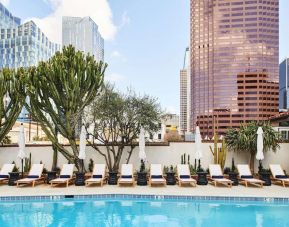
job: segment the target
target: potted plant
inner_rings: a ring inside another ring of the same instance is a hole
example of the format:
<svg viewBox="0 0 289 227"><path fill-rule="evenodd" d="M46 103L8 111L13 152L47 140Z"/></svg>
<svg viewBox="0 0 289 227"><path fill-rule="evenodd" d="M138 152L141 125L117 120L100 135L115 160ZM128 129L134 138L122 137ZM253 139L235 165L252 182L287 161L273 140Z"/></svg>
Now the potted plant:
<svg viewBox="0 0 289 227"><path fill-rule="evenodd" d="M137 185L143 186L147 185L147 172L145 166L145 162L142 158L141 161L141 163L139 171L137 173Z"/></svg>
<svg viewBox="0 0 289 227"><path fill-rule="evenodd" d="M13 160L12 164L15 164L14 168L13 168L12 172L9 173L9 178L8 185L10 186L14 186L16 185L15 182L16 181L18 180L20 175L19 174L19 167L17 167L15 163Z"/></svg>
<svg viewBox="0 0 289 227"><path fill-rule="evenodd" d="M175 173L173 165L171 165L171 166L167 168L166 175L167 185L175 185L176 183Z"/></svg>
<svg viewBox="0 0 289 227"><path fill-rule="evenodd" d="M239 183L238 179L238 175L236 167L235 168L234 158L232 158L232 165L230 171L228 172L229 178L232 182L233 180L233 184L231 185L237 186Z"/></svg>

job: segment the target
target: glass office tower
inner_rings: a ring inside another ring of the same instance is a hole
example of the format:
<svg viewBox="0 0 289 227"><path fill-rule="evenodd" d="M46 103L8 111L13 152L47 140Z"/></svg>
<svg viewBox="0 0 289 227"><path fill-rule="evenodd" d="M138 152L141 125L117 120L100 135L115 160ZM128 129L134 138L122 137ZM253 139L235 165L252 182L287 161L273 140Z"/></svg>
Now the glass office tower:
<svg viewBox="0 0 289 227"><path fill-rule="evenodd" d="M212 137L214 127L219 134L224 134L229 127L239 127L240 123L247 122L254 120L261 121L278 112L278 91L279 69L278 65L279 31L279 0L191 0L191 20L190 24L191 38L191 100L192 132L198 123L203 135Z"/></svg>
<svg viewBox="0 0 289 227"><path fill-rule="evenodd" d="M2 3L0 1L0 29L7 28L15 27L19 25L20 25L21 21L20 18L14 17Z"/></svg>
<svg viewBox="0 0 289 227"><path fill-rule="evenodd" d="M89 17L82 17L84 18L76 17L62 17L62 45L65 46L71 44L78 50L82 51L86 54L94 55L96 61L104 61L104 41L99 32L98 31L98 27L96 23Z"/></svg>
<svg viewBox="0 0 289 227"><path fill-rule="evenodd" d="M285 58L280 64L279 69L279 109L282 111L288 111L289 109L289 58Z"/></svg>
<svg viewBox="0 0 289 227"><path fill-rule="evenodd" d="M36 25L33 21L30 21L16 27L12 28L1 29L0 50L0 68L8 67L13 68L35 66L37 65L39 61L45 61L52 57L56 51L60 50L60 45L50 42L44 34Z"/></svg>

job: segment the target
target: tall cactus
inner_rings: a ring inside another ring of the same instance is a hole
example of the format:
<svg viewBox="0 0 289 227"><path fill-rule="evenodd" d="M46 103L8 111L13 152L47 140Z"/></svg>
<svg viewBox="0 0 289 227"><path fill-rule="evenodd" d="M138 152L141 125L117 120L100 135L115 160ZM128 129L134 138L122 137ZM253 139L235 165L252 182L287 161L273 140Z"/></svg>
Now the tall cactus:
<svg viewBox="0 0 289 227"><path fill-rule="evenodd" d="M11 129L18 117L20 113L25 102L26 95L25 92L25 79L27 71L21 67L20 69L16 70L4 69L0 70L0 142L2 141Z"/></svg>
<svg viewBox="0 0 289 227"><path fill-rule="evenodd" d="M222 144L221 148L218 148L217 143L218 145L218 139L215 139L214 137L214 147L213 149L211 145L210 148L212 155L213 153L214 159L214 163L216 164L220 164L222 169L223 169L225 164L227 152L227 149L225 143L225 139L222 139ZM215 137L217 137L217 134L215 134Z"/></svg>
<svg viewBox="0 0 289 227"><path fill-rule="evenodd" d="M72 45L63 48L62 52L57 52L49 61L39 63L38 67L30 68L29 74L28 91L30 98L30 103L27 107L37 121L38 120L42 128L47 136L60 153L70 162L75 164L79 169L78 150L76 140L76 128L83 111L95 98L98 94L103 84L104 74L107 65L102 62L97 63L92 55L85 56L81 51L76 51ZM59 143L57 139L57 133L60 133L63 137L68 139L72 152Z"/></svg>

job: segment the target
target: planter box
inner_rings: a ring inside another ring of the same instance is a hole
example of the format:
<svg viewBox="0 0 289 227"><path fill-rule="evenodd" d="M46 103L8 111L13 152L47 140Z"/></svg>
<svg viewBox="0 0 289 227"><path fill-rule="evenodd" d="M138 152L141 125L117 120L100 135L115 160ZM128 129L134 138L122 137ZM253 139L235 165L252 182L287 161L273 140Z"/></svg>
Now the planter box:
<svg viewBox="0 0 289 227"><path fill-rule="evenodd" d="M18 179L19 181L20 175L20 173L18 172L10 172L9 174L9 178L8 185L10 186L14 186L17 184L15 183Z"/></svg>
<svg viewBox="0 0 289 227"><path fill-rule="evenodd" d="M118 175L117 177L118 173L119 172L109 172L108 183L110 185L117 185Z"/></svg>
<svg viewBox="0 0 289 227"><path fill-rule="evenodd" d="M175 185L176 183L175 172L168 172L167 171L166 176L167 185Z"/></svg>
<svg viewBox="0 0 289 227"><path fill-rule="evenodd" d="M146 186L147 184L147 173L145 172L137 172L137 185L142 186Z"/></svg>

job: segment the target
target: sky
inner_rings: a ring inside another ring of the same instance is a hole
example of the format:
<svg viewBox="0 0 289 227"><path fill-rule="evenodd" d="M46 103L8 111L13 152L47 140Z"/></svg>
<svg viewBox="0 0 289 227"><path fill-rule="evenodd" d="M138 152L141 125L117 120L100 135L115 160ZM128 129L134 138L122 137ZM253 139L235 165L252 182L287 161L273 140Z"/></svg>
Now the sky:
<svg viewBox="0 0 289 227"><path fill-rule="evenodd" d="M76 0L0 0L15 16L20 17L24 21L33 19L36 23L50 39L56 42L61 42L61 16L89 16L99 25L99 29L105 40L105 60L109 65L107 69L105 77L114 84L119 90L124 91L128 88L132 88L140 95L147 94L157 98L162 106L167 112L174 113L179 113L179 72L183 65L185 49L189 44L189 0ZM289 13L288 15L289 4L289 0L280 0L280 61L289 55Z"/></svg>

